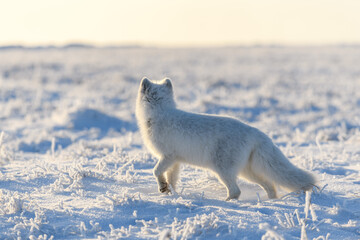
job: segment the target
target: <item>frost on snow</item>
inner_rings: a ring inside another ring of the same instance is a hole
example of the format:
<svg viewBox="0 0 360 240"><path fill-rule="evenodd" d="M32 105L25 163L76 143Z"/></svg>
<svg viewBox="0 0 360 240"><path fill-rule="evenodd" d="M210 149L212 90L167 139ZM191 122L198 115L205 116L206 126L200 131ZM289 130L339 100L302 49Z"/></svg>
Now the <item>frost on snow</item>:
<svg viewBox="0 0 360 240"><path fill-rule="evenodd" d="M0 239L231 239L358 239L360 235L360 153L359 149L360 141L360 76L359 72L360 48L352 47L239 48L198 49L102 48L44 49L40 50L10 49L0 50ZM140 80L145 75L153 79L172 78L177 101L181 108L190 111L234 116L266 132L293 163L314 173L319 181L313 192L282 194L279 199L268 200L262 188L248 182L238 179L242 194L238 201L223 202L225 190L212 173L184 165L177 193L166 195L159 194L152 170L157 161L143 147L134 117L135 100Z"/></svg>

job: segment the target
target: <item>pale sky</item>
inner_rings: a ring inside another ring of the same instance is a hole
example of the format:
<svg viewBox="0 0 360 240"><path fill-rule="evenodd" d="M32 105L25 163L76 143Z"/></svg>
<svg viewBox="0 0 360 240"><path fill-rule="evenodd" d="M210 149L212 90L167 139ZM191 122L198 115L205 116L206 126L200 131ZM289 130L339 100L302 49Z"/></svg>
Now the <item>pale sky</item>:
<svg viewBox="0 0 360 240"><path fill-rule="evenodd" d="M102 45L113 44L111 45L132 44L166 46L210 46L260 44L321 44L360 43L360 0L215 0L43 0L7 0L0 3L0 45L20 44L29 45L36 45L53 44L60 45L72 42L79 42Z"/></svg>

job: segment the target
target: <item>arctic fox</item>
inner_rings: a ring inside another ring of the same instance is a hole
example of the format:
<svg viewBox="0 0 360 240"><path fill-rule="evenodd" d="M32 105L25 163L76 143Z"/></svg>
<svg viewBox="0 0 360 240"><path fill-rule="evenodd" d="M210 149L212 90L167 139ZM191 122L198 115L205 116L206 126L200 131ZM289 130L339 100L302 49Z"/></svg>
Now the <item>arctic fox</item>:
<svg viewBox="0 0 360 240"><path fill-rule="evenodd" d="M169 79L153 82L146 78L143 78L140 85L136 105L136 117L144 143L151 153L156 156L159 160L154 169L154 173L161 193L170 193L170 185L175 189L179 173L179 166L182 162L210 169L216 173L219 179L227 188L227 200L239 198L241 192L237 184L237 175L258 184L265 190L269 198L277 198L276 186L280 186L292 191L303 190L309 190L315 185L315 179L311 174L294 166L273 143L271 139L259 130L230 117L204 114L197 114L183 111L176 108L172 85Z"/></svg>

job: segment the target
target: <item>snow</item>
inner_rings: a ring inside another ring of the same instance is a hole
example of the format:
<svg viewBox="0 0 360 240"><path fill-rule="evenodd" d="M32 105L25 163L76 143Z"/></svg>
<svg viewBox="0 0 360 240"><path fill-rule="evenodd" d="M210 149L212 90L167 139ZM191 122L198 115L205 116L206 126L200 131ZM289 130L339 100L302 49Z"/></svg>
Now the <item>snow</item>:
<svg viewBox="0 0 360 240"><path fill-rule="evenodd" d="M257 239L360 239L360 67L360 47L252 47L181 49L132 48L74 48L0 49L0 239ZM157 162L143 146L134 116L135 101L139 83L143 75L153 79L172 78L178 107L189 111L231 115L259 128L269 135L294 164L316 174L319 188L310 193L281 193L281 199L269 200L261 188L249 182L238 180L242 193L239 200L224 201L227 193L212 172L183 165L177 194L165 195L159 193L151 170Z"/></svg>

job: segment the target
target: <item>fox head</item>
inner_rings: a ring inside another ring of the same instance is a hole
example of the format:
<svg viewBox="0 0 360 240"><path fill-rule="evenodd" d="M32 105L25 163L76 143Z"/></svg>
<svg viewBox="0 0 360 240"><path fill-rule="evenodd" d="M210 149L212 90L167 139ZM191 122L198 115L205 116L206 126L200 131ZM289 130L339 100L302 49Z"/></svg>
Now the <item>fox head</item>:
<svg viewBox="0 0 360 240"><path fill-rule="evenodd" d="M170 79L166 78L160 81L154 82L149 80L148 78L144 77L141 81L138 96L138 100L141 105L145 107L158 108L175 107L174 97L172 84Z"/></svg>

